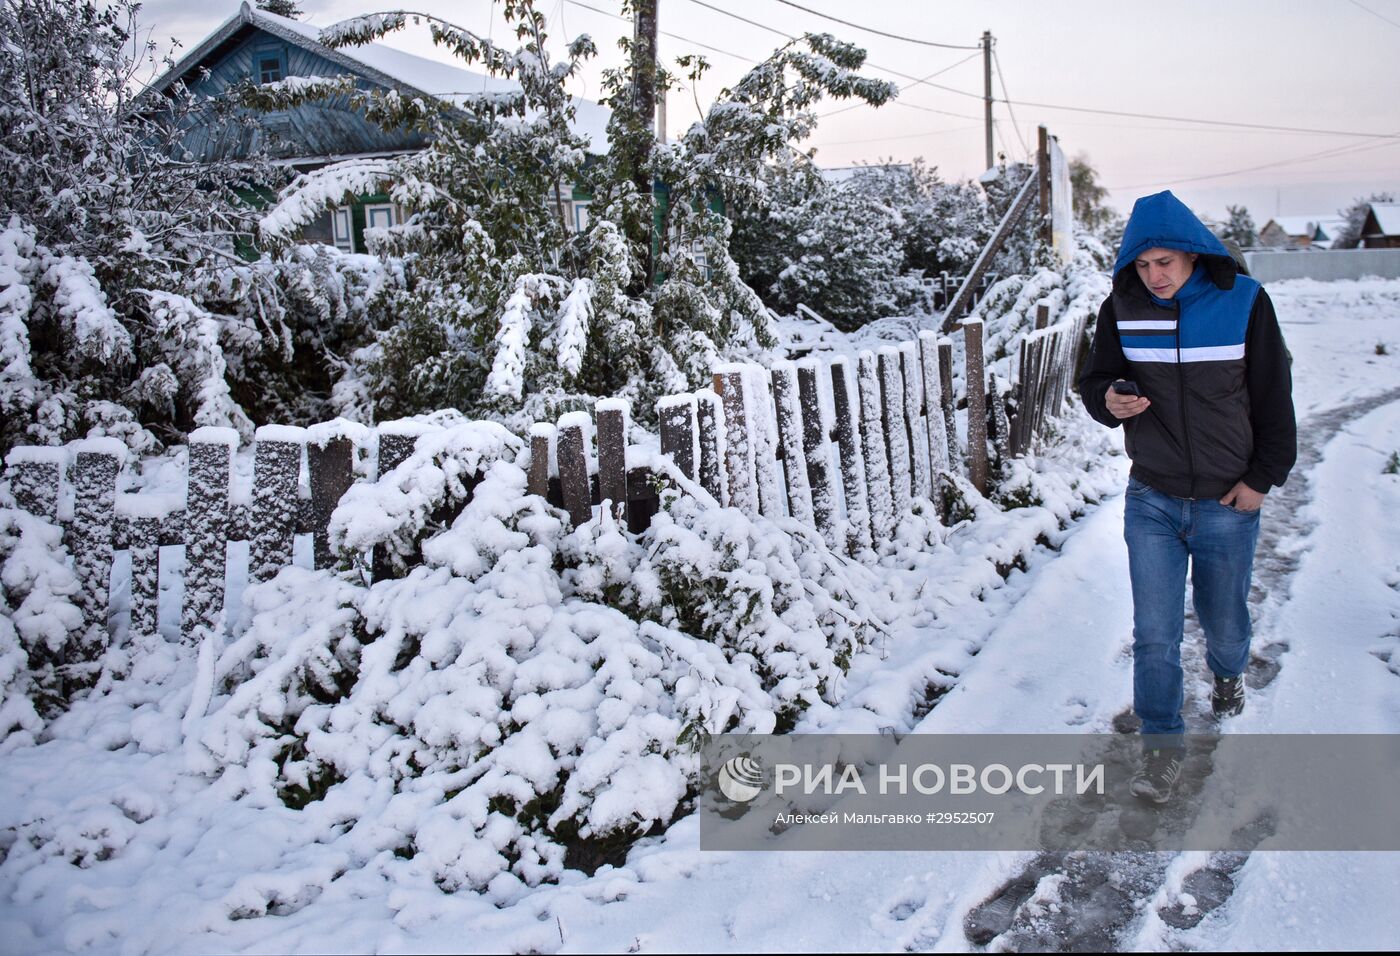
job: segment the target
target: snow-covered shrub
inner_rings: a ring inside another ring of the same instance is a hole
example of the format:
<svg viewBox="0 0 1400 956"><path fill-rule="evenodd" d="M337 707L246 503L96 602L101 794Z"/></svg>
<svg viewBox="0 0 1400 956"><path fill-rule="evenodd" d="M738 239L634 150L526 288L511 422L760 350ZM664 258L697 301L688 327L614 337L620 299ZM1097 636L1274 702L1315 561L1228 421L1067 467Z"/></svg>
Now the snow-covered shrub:
<svg viewBox="0 0 1400 956"><path fill-rule="evenodd" d="M559 878L565 866L592 868L688 810L699 772L696 746L706 735L728 731L765 733L790 726L799 713L838 701L849 660L880 623L856 595L874 590L873 572L834 556L818 534L667 491L667 507L639 539L623 533L607 513L573 530L565 512L526 492L528 474L514 459L521 447L498 425L467 422L422 435L417 454L359 495L347 495L332 518L333 537L343 550L386 545L404 558L405 576L362 587L328 572L291 568L248 590L249 624L218 661L219 697L194 734L214 763L238 775L258 798L300 807L367 779L393 792L383 813L354 823L449 891L471 887L506 902L526 886Z"/></svg>
<svg viewBox="0 0 1400 956"><path fill-rule="evenodd" d="M82 613L74 600L80 585L67 563L61 528L14 507L0 507L0 752L33 741L50 717L65 704L62 665L65 646L82 629Z"/></svg>

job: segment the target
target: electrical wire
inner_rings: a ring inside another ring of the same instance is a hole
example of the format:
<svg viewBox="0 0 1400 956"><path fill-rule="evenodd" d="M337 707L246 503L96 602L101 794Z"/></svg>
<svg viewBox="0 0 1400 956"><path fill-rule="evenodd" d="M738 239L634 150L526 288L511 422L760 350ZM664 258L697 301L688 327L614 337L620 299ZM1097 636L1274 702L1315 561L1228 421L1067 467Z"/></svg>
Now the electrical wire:
<svg viewBox="0 0 1400 956"><path fill-rule="evenodd" d="M923 46L951 49L970 50L980 50L980 46L958 45L918 39L894 34L841 19L801 5L790 0L776 0L778 2L821 18L873 34Z"/></svg>
<svg viewBox="0 0 1400 956"><path fill-rule="evenodd" d="M1011 123L1022 146L1026 157L1030 157L1031 151L1024 138L1015 117L1011 99L1004 78L994 44L992 50L992 59L1007 107Z"/></svg>
<svg viewBox="0 0 1400 956"><path fill-rule="evenodd" d="M1319 159L1355 154L1372 150L1400 145L1400 141L1375 143L1367 142L1355 143L1249 167L1191 177L1168 179L1156 182L1104 187L1113 190L1125 190L1175 184L1195 182L1299 164Z"/></svg>
<svg viewBox="0 0 1400 956"><path fill-rule="evenodd" d="M751 64L756 64L760 61L738 54L676 34L660 29L661 34L680 41ZM629 19L613 12L596 7L578 0L563 0L568 4L619 20L631 23Z"/></svg>
<svg viewBox="0 0 1400 956"><path fill-rule="evenodd" d="M872 143L898 140L922 138L928 136L949 133L961 132L981 128L981 124L940 129L928 130L922 132L883 137L869 138L813 144L819 148L826 148L841 145Z"/></svg>
<svg viewBox="0 0 1400 956"><path fill-rule="evenodd" d="M1393 20L1355 0L1350 0L1354 5L1380 19L1394 26L1400 28L1400 22Z"/></svg>
<svg viewBox="0 0 1400 956"><path fill-rule="evenodd" d="M899 88L899 92L903 93L914 86L925 82L934 77L947 72L976 58L978 54L974 53L951 65L944 67L914 82L909 83ZM824 114L819 114L819 119L832 116L868 105L861 102L856 103ZM949 113L945 111L930 110L952 116L971 119L975 118L961 114ZM900 105L913 106L917 108L917 104L906 104L896 99L894 102Z"/></svg>

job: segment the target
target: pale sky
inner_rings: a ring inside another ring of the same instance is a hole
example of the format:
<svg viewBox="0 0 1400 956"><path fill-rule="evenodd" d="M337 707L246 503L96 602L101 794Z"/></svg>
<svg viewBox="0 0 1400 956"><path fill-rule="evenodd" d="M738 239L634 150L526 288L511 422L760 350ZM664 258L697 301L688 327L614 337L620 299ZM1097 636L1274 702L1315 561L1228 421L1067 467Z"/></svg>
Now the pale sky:
<svg viewBox="0 0 1400 956"><path fill-rule="evenodd" d="M906 86L895 101L877 110L863 106L826 117L810 142L822 166L921 156L950 180L978 175L984 167L982 58L978 51L930 47L908 39L975 47L984 29L991 31L1011 107L996 103L997 149L1017 158L1035 145L1036 125L1046 124L1067 154L1087 153L1119 209L1127 213L1136 197L1169 188L1199 212L1222 217L1227 204L1245 204L1260 227L1273 215L1331 215L1360 195L1381 190L1400 192L1400 0L1174 0L1166 4L1008 0L978 3L937 0L793 0L804 7L905 39L880 36L807 13L779 0L660 0L660 38L663 62L687 52L703 53L713 68L697 93L702 106L785 40L779 33L830 32L868 50L867 73ZM616 41L631 25L599 11L620 12L619 0L537 0L549 21L552 45L587 31L601 51L572 91L582 96L597 95L601 69L621 63ZM235 0L147 0L142 16L157 38L171 36L189 48L238 9ZM408 8L438 14L461 26L500 39L508 36L499 0L416 0ZM398 8L365 0L301 0L306 21L323 27L349 15ZM667 127L677 133L697 118L693 94L682 91L671 94ZM425 28L409 28L386 41L407 51L451 61L432 47ZM1175 117L1165 120L1075 112L1053 106ZM1254 130L1202 124L1201 120L1321 131ZM930 81L970 95L909 82L946 69ZM839 102L818 107L819 114L842 108ZM994 96L1005 96L994 71Z"/></svg>

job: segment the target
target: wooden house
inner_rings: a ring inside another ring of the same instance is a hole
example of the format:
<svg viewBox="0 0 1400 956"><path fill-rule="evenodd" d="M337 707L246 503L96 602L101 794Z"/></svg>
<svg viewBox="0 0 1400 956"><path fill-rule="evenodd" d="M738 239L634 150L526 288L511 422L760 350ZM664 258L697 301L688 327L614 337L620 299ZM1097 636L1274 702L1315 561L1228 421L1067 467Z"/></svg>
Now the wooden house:
<svg viewBox="0 0 1400 956"><path fill-rule="evenodd" d="M1372 202L1369 206L1360 234L1360 246L1366 248L1400 248L1400 203L1390 203Z"/></svg>
<svg viewBox="0 0 1400 956"><path fill-rule="evenodd" d="M457 102L465 95L519 90L517 83L400 51L379 43L333 49L319 42L319 27L256 9L244 1L237 11L148 88L163 94L180 82L197 95L217 96L244 82L267 83L291 77L333 77L351 74L361 89L394 89L406 96ZM302 173L347 159L389 157L423 149L425 138L412 130L386 131L352 108L348 93L335 98L290 109L263 113L258 124L192 127L185 143L195 156L209 162L238 160L262 149L276 161ZM364 195L355 203L332 210L302 231L304 240L332 244L346 251L362 251L364 228L396 225L406 214L385 195ZM601 152L605 147L609 110L594 102L576 98L575 130ZM560 215L579 229L586 221L589 196L570 185L561 192Z"/></svg>

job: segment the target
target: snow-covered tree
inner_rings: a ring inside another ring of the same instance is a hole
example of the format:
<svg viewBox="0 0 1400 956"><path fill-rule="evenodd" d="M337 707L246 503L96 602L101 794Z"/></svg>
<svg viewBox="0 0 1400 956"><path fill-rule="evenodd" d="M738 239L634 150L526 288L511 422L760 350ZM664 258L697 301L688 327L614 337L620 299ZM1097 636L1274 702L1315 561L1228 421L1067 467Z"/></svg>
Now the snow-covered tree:
<svg viewBox="0 0 1400 956"><path fill-rule="evenodd" d="M1227 220L1219 225L1215 232L1221 239L1231 241L1241 248L1248 248L1258 244L1259 239L1253 218L1245 206L1229 205L1227 209Z"/></svg>
<svg viewBox="0 0 1400 956"><path fill-rule="evenodd" d="M400 159L334 164L296 181L261 223L264 239L290 241L299 226L345 196L381 189L414 211L407 222L372 238L371 250L403 262L405 285L386 308L394 318L350 358L375 414L384 418L448 405L519 428L606 395L629 398L640 419L649 419L657 396L699 386L721 354L747 354L772 344L761 303L740 277L727 248L729 221L711 203L761 205L764 189L754 171L788 154L816 123L811 107L824 94L882 102L894 88L858 75L864 52L826 36L808 36L778 51L739 81L675 144L652 142L651 121L630 106L630 71L609 72L603 100L612 110L607 153L590 161L588 143L569 127L574 108L564 84L596 49L587 35L574 39L558 64L546 52L545 19L530 0L508 0L503 10L521 47L512 48L432 16L396 12L354 18L322 32L330 46L367 43L414 22L427 22L434 42L471 64L518 83L519 93L467 95L452 109L382 91L352 94L371 119L388 127L411 126L429 135L430 146ZM245 94L252 105L286 105L349 89L346 79L258 86ZM589 227L579 236L565 226L553 199L576 182L592 192ZM669 200L660 210L636 182L664 182ZM681 64L696 77L705 66L695 57Z"/></svg>
<svg viewBox="0 0 1400 956"><path fill-rule="evenodd" d="M238 426L316 389L321 361L311 361L298 350L338 344L337 323L351 322L363 305L345 306L344 281L306 282L314 267L298 256L249 262L246 242L257 226L254 210L241 196L276 184L271 169L263 162L204 164L192 159L181 143L186 126L252 122L219 103L197 100L179 87L168 97L142 95L136 78L170 64L135 29L136 5L128 0L107 4L61 0L0 0L0 252L0 451L18 443L54 443L81 436L97 417L127 416L126 432L141 451L155 443L149 429L170 437L200 422ZM346 262L322 263L321 274L345 272Z"/></svg>
<svg viewBox="0 0 1400 956"><path fill-rule="evenodd" d="M800 301L844 329L853 329L877 317L908 312L917 305L920 276L966 272L991 234L988 206L980 188L970 183L943 183L935 170L916 159L912 165L876 164L863 167L838 182L830 182L806 165L768 171L770 200L763 209L739 211L731 247L743 276L775 310L791 312Z"/></svg>
<svg viewBox="0 0 1400 956"><path fill-rule="evenodd" d="M258 0L256 6L260 9L279 16L296 19L302 16L303 12L296 0Z"/></svg>
<svg viewBox="0 0 1400 956"><path fill-rule="evenodd" d="M1097 169L1093 166L1087 154L1079 153L1069 160L1069 167L1074 218L1077 222L1091 233L1103 239L1109 231L1117 221L1121 232L1121 218L1115 209L1107 204L1108 191L1099 181Z"/></svg>
<svg viewBox="0 0 1400 956"><path fill-rule="evenodd" d="M1339 211L1339 215L1346 219L1346 223L1333 242L1332 248L1337 249L1355 248L1359 245L1363 228L1370 204L1376 202L1385 203L1396 202L1399 198L1395 193L1384 191L1371 194L1363 198L1359 198L1350 206Z"/></svg>
<svg viewBox="0 0 1400 956"><path fill-rule="evenodd" d="M946 182L921 158L916 157L909 165L898 165L888 162L862 166L842 184L843 189L874 203L895 210L902 222L898 232L904 255L903 270L933 276L944 270L954 274L966 273L990 236L995 223L989 221L989 212L981 189L972 182Z"/></svg>

